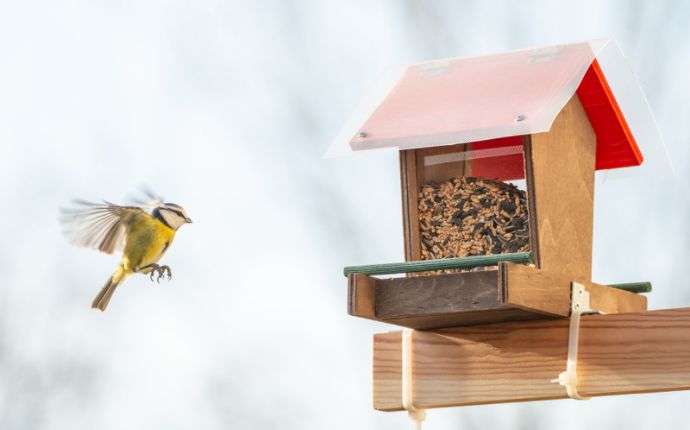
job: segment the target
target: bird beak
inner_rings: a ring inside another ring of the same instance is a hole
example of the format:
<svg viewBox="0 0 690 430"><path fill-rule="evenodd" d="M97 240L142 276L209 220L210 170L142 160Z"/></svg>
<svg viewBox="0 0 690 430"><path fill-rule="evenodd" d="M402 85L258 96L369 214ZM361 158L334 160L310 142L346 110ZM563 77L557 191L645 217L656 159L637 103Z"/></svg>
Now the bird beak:
<svg viewBox="0 0 690 430"><path fill-rule="evenodd" d="M187 218L185 219L186 223L193 223L191 219L192 218Z"/></svg>

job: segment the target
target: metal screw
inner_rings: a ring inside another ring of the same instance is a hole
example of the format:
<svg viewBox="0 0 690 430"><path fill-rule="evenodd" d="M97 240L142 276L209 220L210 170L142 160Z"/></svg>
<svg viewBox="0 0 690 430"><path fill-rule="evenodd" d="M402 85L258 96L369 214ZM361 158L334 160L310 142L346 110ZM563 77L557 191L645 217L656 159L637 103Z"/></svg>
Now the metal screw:
<svg viewBox="0 0 690 430"><path fill-rule="evenodd" d="M579 295L583 295L584 291L581 287L578 291Z"/></svg>
<svg viewBox="0 0 690 430"><path fill-rule="evenodd" d="M359 139L360 138L364 138L367 137L367 133L363 131L358 134Z"/></svg>
<svg viewBox="0 0 690 430"><path fill-rule="evenodd" d="M516 122L520 122L524 120L525 119L525 115L520 114L516 116L515 120Z"/></svg>
<svg viewBox="0 0 690 430"><path fill-rule="evenodd" d="M575 309L579 309L580 308L580 304L578 303L574 305Z"/></svg>

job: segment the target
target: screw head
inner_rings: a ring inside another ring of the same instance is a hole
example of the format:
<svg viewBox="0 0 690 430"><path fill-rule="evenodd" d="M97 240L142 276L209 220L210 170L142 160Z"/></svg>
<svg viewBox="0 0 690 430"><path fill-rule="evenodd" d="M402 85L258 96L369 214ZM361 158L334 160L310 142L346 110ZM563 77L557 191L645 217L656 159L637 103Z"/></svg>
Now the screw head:
<svg viewBox="0 0 690 430"><path fill-rule="evenodd" d="M520 122L524 121L526 117L524 116L526 115L520 114L516 116L515 120L516 122Z"/></svg>
<svg viewBox="0 0 690 430"><path fill-rule="evenodd" d="M363 131L358 134L359 139L360 138L364 138L367 137L367 133Z"/></svg>

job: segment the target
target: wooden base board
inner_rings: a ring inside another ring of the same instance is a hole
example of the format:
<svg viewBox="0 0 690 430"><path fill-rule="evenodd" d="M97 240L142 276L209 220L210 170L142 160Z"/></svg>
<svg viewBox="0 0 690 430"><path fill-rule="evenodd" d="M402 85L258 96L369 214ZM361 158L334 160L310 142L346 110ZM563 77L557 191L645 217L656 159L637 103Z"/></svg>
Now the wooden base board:
<svg viewBox="0 0 690 430"><path fill-rule="evenodd" d="M413 335L413 401L417 408L430 408L567 398L565 388L550 381L565 371L569 328L569 319L554 319L538 321L515 322L431 331L416 331ZM581 322L578 361L579 391L582 396L598 396L682 390L690 389L690 308L636 313L593 315L583 316ZM373 385L374 407L379 410L390 411L401 410L401 332L374 335Z"/></svg>
<svg viewBox="0 0 690 430"><path fill-rule="evenodd" d="M352 315L417 329L431 329L523 320L528 320L569 316L570 310L570 287L572 279L532 267L511 263L500 263L498 269L450 274L380 279L361 274L348 274L349 286L348 312ZM593 307L607 313L630 312L641 312L647 309L646 297L581 280L575 280L586 286L591 295L590 301Z"/></svg>

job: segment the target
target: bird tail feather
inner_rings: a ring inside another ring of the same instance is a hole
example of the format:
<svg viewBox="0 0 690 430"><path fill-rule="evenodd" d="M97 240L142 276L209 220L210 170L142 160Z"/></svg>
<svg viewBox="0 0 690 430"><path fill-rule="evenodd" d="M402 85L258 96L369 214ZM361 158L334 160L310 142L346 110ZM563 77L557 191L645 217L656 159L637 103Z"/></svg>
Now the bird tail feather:
<svg viewBox="0 0 690 430"><path fill-rule="evenodd" d="M98 309L104 312L110 300L118 285L120 285L126 276L122 267L118 265L118 267L105 284L93 301L91 307L94 309Z"/></svg>

